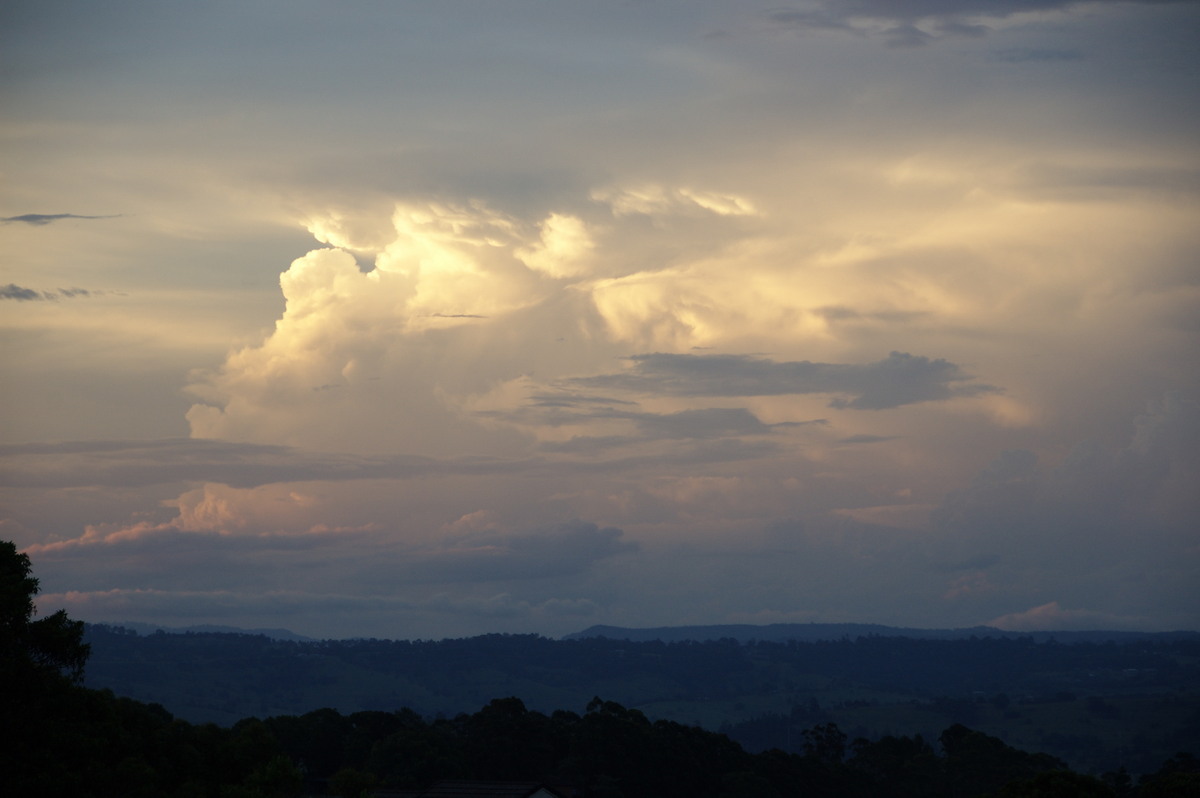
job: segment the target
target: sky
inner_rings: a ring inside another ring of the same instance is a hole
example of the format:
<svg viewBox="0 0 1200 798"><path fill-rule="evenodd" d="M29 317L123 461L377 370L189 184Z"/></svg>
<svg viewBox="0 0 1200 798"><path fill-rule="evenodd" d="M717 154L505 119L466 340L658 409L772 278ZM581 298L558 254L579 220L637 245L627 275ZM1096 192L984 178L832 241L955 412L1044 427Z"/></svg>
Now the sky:
<svg viewBox="0 0 1200 798"><path fill-rule="evenodd" d="M285 628L318 638L436 639L498 632L561 635L594 625L856 622L939 628L1172 630L1200 628L1200 3L1042 0L724 0L79 2L13 0L0 9L0 533L29 555L42 589L38 608L92 622Z"/></svg>

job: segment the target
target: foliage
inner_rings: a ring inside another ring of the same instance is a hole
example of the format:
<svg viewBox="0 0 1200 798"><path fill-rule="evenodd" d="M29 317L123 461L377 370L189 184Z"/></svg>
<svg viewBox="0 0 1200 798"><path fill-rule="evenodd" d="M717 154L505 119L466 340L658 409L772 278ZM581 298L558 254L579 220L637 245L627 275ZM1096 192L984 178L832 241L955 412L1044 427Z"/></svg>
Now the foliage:
<svg viewBox="0 0 1200 798"><path fill-rule="evenodd" d="M90 647L82 642L84 627L83 622L71 621L63 610L37 621L31 620L35 613L34 598L39 590L39 581L32 576L29 556L18 552L12 542L0 540L0 676L6 679L44 677L62 674L75 681L81 680Z"/></svg>
<svg viewBox="0 0 1200 798"><path fill-rule="evenodd" d="M1088 641L1069 644L998 638L945 640L869 637L822 642L636 642L604 639L552 640L532 635L490 635L458 640L424 641L352 640L302 642L231 633L129 635L117 628L92 626L86 635L93 648L87 684L166 705L171 711L194 722L232 723L245 716L299 715L322 706L347 714L409 707L421 717L472 712L497 696L518 696L527 706L549 714L559 707L581 708L597 693L656 719L668 719L722 731L754 753L779 748L790 753L804 753L804 729L835 722L851 739L920 734L929 741L954 723L977 729L1022 749L1046 751L1081 771L1097 773L1124 765L1134 774L1149 772L1177 750L1200 750L1200 640L1183 636L1147 636L1119 643Z"/></svg>

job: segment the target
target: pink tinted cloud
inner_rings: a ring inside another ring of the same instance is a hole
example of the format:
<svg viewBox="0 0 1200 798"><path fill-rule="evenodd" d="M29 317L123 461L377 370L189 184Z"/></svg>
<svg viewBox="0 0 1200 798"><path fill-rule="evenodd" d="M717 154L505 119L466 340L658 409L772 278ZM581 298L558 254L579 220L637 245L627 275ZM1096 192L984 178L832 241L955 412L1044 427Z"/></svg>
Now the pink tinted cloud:
<svg viewBox="0 0 1200 798"><path fill-rule="evenodd" d="M1143 629L1147 627L1146 619L1095 611L1063 608L1056 600L1021 612L1004 615L989 621L986 625L1010 631L1048 631L1072 629Z"/></svg>

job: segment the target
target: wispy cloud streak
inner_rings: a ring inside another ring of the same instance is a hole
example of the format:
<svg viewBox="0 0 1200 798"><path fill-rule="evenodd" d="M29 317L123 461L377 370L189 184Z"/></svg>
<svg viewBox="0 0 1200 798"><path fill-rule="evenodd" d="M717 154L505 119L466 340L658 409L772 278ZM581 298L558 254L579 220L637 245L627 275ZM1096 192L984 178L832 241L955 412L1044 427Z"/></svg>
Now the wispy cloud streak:
<svg viewBox="0 0 1200 798"><path fill-rule="evenodd" d="M62 288L50 291L40 291L11 283L0 287L0 300L11 300L20 302L29 301L55 301L65 298L92 297L104 293L87 289L75 287L69 288Z"/></svg>
<svg viewBox="0 0 1200 798"><path fill-rule="evenodd" d="M881 410L921 402L938 401L998 392L1000 388L976 382L957 365L946 360L893 352L886 359L869 364L845 364L802 361L778 362L749 355L706 355L659 353L635 355L628 358L633 367L626 372L570 379L565 383L584 387L679 396L746 397L799 394L841 394L830 402L830 407L860 410Z"/></svg>
<svg viewBox="0 0 1200 798"><path fill-rule="evenodd" d="M86 220L118 218L121 214L101 215L83 215L66 213L52 214L44 214L31 213L8 217L0 218L0 222L6 223L22 223L37 226L44 226L56 222L68 219L81 219Z"/></svg>

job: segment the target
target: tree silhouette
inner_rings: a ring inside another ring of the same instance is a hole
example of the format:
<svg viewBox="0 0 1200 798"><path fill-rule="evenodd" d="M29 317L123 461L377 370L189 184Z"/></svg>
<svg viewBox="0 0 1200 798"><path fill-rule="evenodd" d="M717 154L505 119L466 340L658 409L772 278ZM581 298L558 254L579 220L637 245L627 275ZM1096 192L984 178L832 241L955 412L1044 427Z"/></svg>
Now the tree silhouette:
<svg viewBox="0 0 1200 798"><path fill-rule="evenodd" d="M75 682L81 681L90 646L82 642L84 627L82 622L70 620L63 609L38 621L31 620L35 614L34 597L39 592L39 581L31 575L31 566L28 556L17 551L15 544L9 541L0 541L0 674L6 681L49 675L63 675Z"/></svg>

